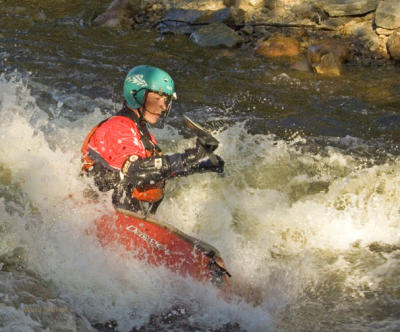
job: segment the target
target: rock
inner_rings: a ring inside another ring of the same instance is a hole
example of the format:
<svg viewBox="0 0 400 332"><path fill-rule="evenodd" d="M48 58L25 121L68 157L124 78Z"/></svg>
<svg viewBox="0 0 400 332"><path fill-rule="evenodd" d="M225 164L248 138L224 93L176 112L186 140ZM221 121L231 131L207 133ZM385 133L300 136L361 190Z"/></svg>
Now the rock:
<svg viewBox="0 0 400 332"><path fill-rule="evenodd" d="M339 16L362 15L373 11L377 8L378 0L323 0L315 3L318 7L327 12L329 16Z"/></svg>
<svg viewBox="0 0 400 332"><path fill-rule="evenodd" d="M254 33L256 37L264 37L265 39L270 37L271 34L268 28L264 26L254 26Z"/></svg>
<svg viewBox="0 0 400 332"><path fill-rule="evenodd" d="M395 29L400 27L400 0L386 0L384 1L380 1L378 6L376 10L375 23L378 27L389 29Z"/></svg>
<svg viewBox="0 0 400 332"><path fill-rule="evenodd" d="M223 0L195 0L197 1L189 0L173 0L175 1L170 1L172 8L189 9L204 10L210 10L214 11L222 9L226 7Z"/></svg>
<svg viewBox="0 0 400 332"><path fill-rule="evenodd" d="M231 23L236 24L237 18L239 14L238 10L227 8L215 11L207 10L206 11L191 9L172 9L167 12L158 25L157 28L161 33L190 34L196 30L198 25L202 25L214 23Z"/></svg>
<svg viewBox="0 0 400 332"><path fill-rule="evenodd" d="M193 9L189 10L181 9L170 9L161 20L157 26L157 30L161 33L186 34L191 34L196 29L192 25L203 15L203 11Z"/></svg>
<svg viewBox="0 0 400 332"><path fill-rule="evenodd" d="M162 21L178 21L191 24L195 23L203 14L203 11L195 9L185 10L187 9L172 9L168 11L162 19Z"/></svg>
<svg viewBox="0 0 400 332"><path fill-rule="evenodd" d="M338 57L334 54L333 53L329 53L324 55L323 55L319 64L314 67L314 69L318 74L322 74L328 76L340 76L342 71L342 67L341 62Z"/></svg>
<svg viewBox="0 0 400 332"><path fill-rule="evenodd" d="M236 0L224 0L223 2L226 7L231 7L236 6Z"/></svg>
<svg viewBox="0 0 400 332"><path fill-rule="evenodd" d="M307 54L307 58L309 63L314 69L318 73L333 76L339 76L342 68L341 63L349 61L350 55L349 48L343 41L335 40L327 40L315 45L311 45L308 49Z"/></svg>
<svg viewBox="0 0 400 332"><path fill-rule="evenodd" d="M375 30L378 35L382 35L387 36L391 35L394 31L395 30L380 28L376 28L376 30Z"/></svg>
<svg viewBox="0 0 400 332"><path fill-rule="evenodd" d="M349 60L350 54L349 49L345 43L341 41L337 40L326 40L318 44L310 46L307 51L307 58L309 63L314 66L320 62L322 57L326 54L330 53L335 55L341 62L345 62Z"/></svg>
<svg viewBox="0 0 400 332"><path fill-rule="evenodd" d="M142 8L142 4L141 0L114 0L109 6L105 12L97 17L93 22L96 25L104 26L109 27L120 27L124 28L129 27L133 24L133 18Z"/></svg>
<svg viewBox="0 0 400 332"><path fill-rule="evenodd" d="M283 57L290 57L297 56L300 52L300 45L297 39L290 37L273 37L259 44L256 49L257 54L268 58Z"/></svg>
<svg viewBox="0 0 400 332"><path fill-rule="evenodd" d="M202 27L195 31L190 35L190 39L200 46L207 47L215 47L222 46L230 48L234 47L242 43L243 39L233 30L224 24L222 23L213 23Z"/></svg>
<svg viewBox="0 0 400 332"><path fill-rule="evenodd" d="M232 22L233 24L238 25L242 24L246 22L246 12L243 10L239 8L230 8L231 12ZM227 21L226 23L228 23Z"/></svg>
<svg viewBox="0 0 400 332"><path fill-rule="evenodd" d="M254 32L254 30L253 26L252 26L248 24L247 24L240 30L243 31L245 34L250 35Z"/></svg>
<svg viewBox="0 0 400 332"><path fill-rule="evenodd" d="M239 9L244 12L245 19L244 22L263 22L267 21L263 18L262 12L267 9L265 8L266 4L270 2L271 0L266 1L264 0L236 0L235 7L233 7ZM270 15L269 18L271 18Z"/></svg>
<svg viewBox="0 0 400 332"><path fill-rule="evenodd" d="M240 17L241 11L233 8L225 8L215 11L203 11L202 15L197 19L195 23L208 23L206 24L221 22L219 23L234 24L239 24L244 21L244 13L242 13L242 18L238 19Z"/></svg>
<svg viewBox="0 0 400 332"><path fill-rule="evenodd" d="M300 3L297 5L292 7L291 10L294 15L298 18L312 18L315 14L315 8L314 8L312 3L305 1L301 3Z"/></svg>
<svg viewBox="0 0 400 332"><path fill-rule="evenodd" d="M400 34L399 32L395 32L397 33L394 33L390 36L389 37L387 42L387 46L390 56L394 59L398 61L400 61Z"/></svg>
<svg viewBox="0 0 400 332"><path fill-rule="evenodd" d="M388 39L388 36L384 35L380 35L378 36L379 40L379 47L378 54L384 59L389 60L391 56L390 55L388 51L387 43Z"/></svg>
<svg viewBox="0 0 400 332"><path fill-rule="evenodd" d="M250 11L254 11L259 10L264 7L265 0L237 0L236 3L236 7L237 7L247 12Z"/></svg>
<svg viewBox="0 0 400 332"><path fill-rule="evenodd" d="M322 21L323 26L334 29L335 30L341 27L342 27L352 21L352 17L330 17Z"/></svg>
<svg viewBox="0 0 400 332"><path fill-rule="evenodd" d="M365 47L369 49L370 51L374 52L379 50L379 39L373 28L372 22L367 21L365 22L354 23L353 21L343 26L342 32L346 35L350 35L360 40L364 43Z"/></svg>

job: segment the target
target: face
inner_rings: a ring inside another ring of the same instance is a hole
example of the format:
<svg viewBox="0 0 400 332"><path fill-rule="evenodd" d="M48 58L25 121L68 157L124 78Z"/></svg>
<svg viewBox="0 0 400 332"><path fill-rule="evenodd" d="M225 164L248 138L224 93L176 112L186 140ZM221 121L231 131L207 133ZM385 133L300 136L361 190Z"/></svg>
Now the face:
<svg viewBox="0 0 400 332"><path fill-rule="evenodd" d="M167 98L166 96L162 96L157 93L153 92L149 92L146 99L144 117L147 122L151 124L155 124L161 115L167 108L166 104L167 102Z"/></svg>

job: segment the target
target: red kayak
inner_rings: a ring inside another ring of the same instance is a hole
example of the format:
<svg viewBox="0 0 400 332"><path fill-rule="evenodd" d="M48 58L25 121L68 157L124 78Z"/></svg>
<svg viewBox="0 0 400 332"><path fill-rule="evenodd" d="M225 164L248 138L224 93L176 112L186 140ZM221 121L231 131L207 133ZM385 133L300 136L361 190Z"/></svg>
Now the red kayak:
<svg viewBox="0 0 400 332"><path fill-rule="evenodd" d="M230 274L226 269L223 261L219 254L218 250L206 243L192 237L180 231L172 226L138 214L127 210L117 209L115 214L109 215L105 215L96 222L97 230L97 235L102 245L107 245L113 243L117 243L121 245L136 257L156 266L163 265L171 270L184 276L189 276L199 281L204 282L210 281L219 288L226 294L230 292L229 280Z"/></svg>

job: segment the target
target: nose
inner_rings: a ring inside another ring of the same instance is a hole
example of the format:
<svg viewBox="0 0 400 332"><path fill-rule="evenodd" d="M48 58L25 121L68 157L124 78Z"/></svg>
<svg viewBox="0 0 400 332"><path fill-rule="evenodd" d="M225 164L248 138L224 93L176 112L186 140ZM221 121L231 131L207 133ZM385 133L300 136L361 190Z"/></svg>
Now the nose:
<svg viewBox="0 0 400 332"><path fill-rule="evenodd" d="M160 105L162 109L162 111L165 111L167 107L166 108L167 97L165 96L164 95L161 99L161 105Z"/></svg>

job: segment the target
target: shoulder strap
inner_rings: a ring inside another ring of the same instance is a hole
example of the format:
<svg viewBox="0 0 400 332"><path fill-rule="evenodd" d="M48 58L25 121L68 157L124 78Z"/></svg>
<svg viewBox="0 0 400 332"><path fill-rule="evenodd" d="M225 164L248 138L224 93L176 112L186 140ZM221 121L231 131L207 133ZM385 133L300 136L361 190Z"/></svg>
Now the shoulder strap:
<svg viewBox="0 0 400 332"><path fill-rule="evenodd" d="M151 152L152 154L157 153L157 154L161 153L161 149L152 140L149 132L147 126L146 122L144 119L140 119L134 112L129 109L128 109L125 104L124 107L115 115L119 116L123 116L128 118L133 121L136 125L138 129L141 136L141 140L143 144L145 149Z"/></svg>

